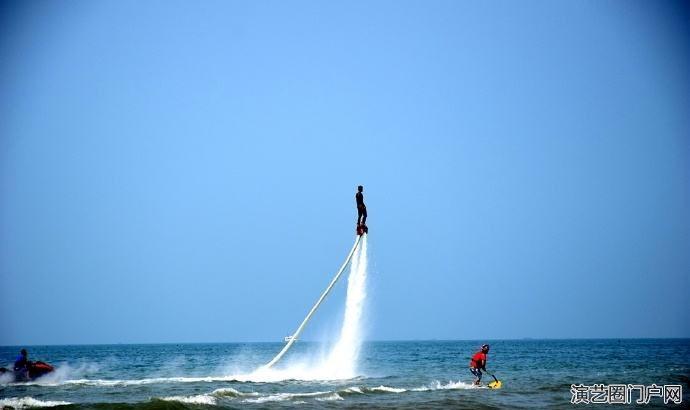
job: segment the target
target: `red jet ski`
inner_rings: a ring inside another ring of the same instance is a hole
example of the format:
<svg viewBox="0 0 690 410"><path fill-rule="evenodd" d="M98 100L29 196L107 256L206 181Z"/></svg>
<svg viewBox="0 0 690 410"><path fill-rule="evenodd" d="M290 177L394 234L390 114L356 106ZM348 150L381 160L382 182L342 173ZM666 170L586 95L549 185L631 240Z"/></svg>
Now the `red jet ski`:
<svg viewBox="0 0 690 410"><path fill-rule="evenodd" d="M15 382L30 381L34 380L38 378L54 371L54 367L47 363L40 361L33 362L29 362L27 368L22 370L16 371L9 369L4 368L0 368L0 374L13 373Z"/></svg>

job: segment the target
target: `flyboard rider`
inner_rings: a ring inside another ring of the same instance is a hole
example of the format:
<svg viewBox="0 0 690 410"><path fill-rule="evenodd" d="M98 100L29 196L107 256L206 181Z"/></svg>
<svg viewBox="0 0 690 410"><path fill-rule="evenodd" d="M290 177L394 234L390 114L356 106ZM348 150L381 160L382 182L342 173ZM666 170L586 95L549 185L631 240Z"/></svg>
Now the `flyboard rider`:
<svg viewBox="0 0 690 410"><path fill-rule="evenodd" d="M367 213L366 205L364 204L363 195L363 186L359 184L358 191L355 196L357 207L358 216L357 223L357 234L361 235L364 233L368 233L368 229L366 225Z"/></svg>
<svg viewBox="0 0 690 410"><path fill-rule="evenodd" d="M482 370L486 371L487 356L490 348L488 344L481 345L481 350L477 352L472 356L469 367L471 373L475 376L474 384L479 385L481 381L482 375Z"/></svg>

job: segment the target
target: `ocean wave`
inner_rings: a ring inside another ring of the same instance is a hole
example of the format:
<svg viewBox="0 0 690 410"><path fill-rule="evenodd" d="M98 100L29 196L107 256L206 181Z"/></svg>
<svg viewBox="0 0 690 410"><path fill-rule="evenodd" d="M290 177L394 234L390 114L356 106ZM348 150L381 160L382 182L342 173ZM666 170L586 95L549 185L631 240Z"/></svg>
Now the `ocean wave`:
<svg viewBox="0 0 690 410"><path fill-rule="evenodd" d="M256 396L261 395L257 392L241 392L232 388L221 388L213 391L211 394L215 396L222 397L235 397Z"/></svg>
<svg viewBox="0 0 690 410"><path fill-rule="evenodd" d="M327 391L324 392L296 393L277 393L250 399L245 399L244 402L251 403L259 403L274 402L291 401L297 399L323 399L338 393ZM342 396L340 399L342 400Z"/></svg>
<svg viewBox="0 0 690 410"><path fill-rule="evenodd" d="M342 390L338 390L338 394L342 396L364 394L398 394L408 392L420 392L440 390L469 389L474 389L487 388L484 386L478 386L460 381L456 382L450 381L448 383L444 384L439 381L434 381L428 385L412 388L393 387L389 386L381 385L377 387L353 386Z"/></svg>
<svg viewBox="0 0 690 410"><path fill-rule="evenodd" d="M343 389L337 391L336 393L342 396L364 395L371 394L380 394L403 393L409 390L403 388L393 387L381 385L377 387L357 386L353 386Z"/></svg>
<svg viewBox="0 0 690 410"><path fill-rule="evenodd" d="M264 372L262 371L249 374L222 376L190 377L161 377L138 379L69 379L65 380L40 378L34 381L20 383L24 385L50 386L79 385L101 387L121 387L141 385L181 383L205 383L226 382L249 383L247 382L260 383L276 383L294 380L305 381L320 381L339 380L324 374L304 374L278 371Z"/></svg>
<svg viewBox="0 0 690 410"><path fill-rule="evenodd" d="M201 377L157 377L138 379L110 379L72 378L84 374L87 367L73 369L65 365L55 372L32 381L15 383L10 380L0 380L3 385L13 385L18 384L51 387L70 385L78 385L100 387L120 387L144 385L159 384L184 383L246 382L263 383L275 383L295 380L304 381L325 381L350 379L355 380L362 376L340 378L325 369L313 369L297 367L288 369L272 369L260 368L253 372L247 374L207 376Z"/></svg>
<svg viewBox="0 0 690 410"><path fill-rule="evenodd" d="M439 381L434 381L431 384L411 389L406 388L381 385L376 387L362 386L351 386L333 391L323 391L304 393L278 393L266 395L262 395L258 393L252 393L255 397L243 400L248 403L260 403L298 400L303 401L309 399L320 401L327 401L344 400L345 397L359 395L394 394L399 394L407 392L422 392L439 390L460 389L474 389L487 388L476 386L460 381L456 382L450 381L444 384ZM242 394L247 396L247 393Z"/></svg>
<svg viewBox="0 0 690 410"><path fill-rule="evenodd" d="M363 394L364 394L363 388L358 387L356 386L352 386L354 387L349 387L338 392L342 395Z"/></svg>
<svg viewBox="0 0 690 410"><path fill-rule="evenodd" d="M232 382L239 381L232 377L224 376L210 376L206 377L165 377L155 378L133 379L123 379L125 380L115 379L111 380L105 379L80 379L60 380L44 379L40 378L34 381L20 383L24 385L51 386L76 385L110 387L118 387L153 384L182 383L202 383L225 382Z"/></svg>
<svg viewBox="0 0 690 410"><path fill-rule="evenodd" d="M262 395L255 392L252 393L255 397L245 399L244 402L249 403L262 403L273 402L315 400L318 401L335 401L344 400L347 396L364 395L389 394L399 394L407 392L420 392L453 389L474 389L483 388L459 381L455 382L450 381L444 384L439 381L435 381L428 385L410 389L399 387L387 386L381 385L376 387L362 386L351 386L333 391L321 391L305 393L277 393L266 395ZM243 396L249 393L242 393Z"/></svg>
<svg viewBox="0 0 690 410"><path fill-rule="evenodd" d="M183 404L215 406L220 405L225 401L237 401L245 403L253 403L288 402L295 403L339 401L345 400L348 396L369 395L395 395L410 392L422 392L453 389L473 389L484 388L460 381L443 383L437 380L427 385L412 388L386 385L372 386L353 385L332 390L309 392L292 392L264 393L253 391L243 392L231 387L219 388L203 394L183 395L176 395L152 398L151 401L174 402ZM95 386L120 386L175 382L205 381L216 380L218 378L177 378L156 378L133 380L91 380L87 379L66 381L62 384L83 384ZM31 407L45 407L72 404L67 402L57 401L41 401L29 397L0 400L0 407L9 406L20 409Z"/></svg>
<svg viewBox="0 0 690 410"><path fill-rule="evenodd" d="M324 397L318 397L314 400L319 401L336 401L345 400L337 393L333 393L329 395Z"/></svg>
<svg viewBox="0 0 690 410"><path fill-rule="evenodd" d="M218 399L231 399L245 397L250 397L259 396L259 393L253 392L244 393L232 388L220 388L206 394L192 395L186 396L180 395L157 398L157 400L168 401L173 401L187 404L218 405Z"/></svg>
<svg viewBox="0 0 690 410"><path fill-rule="evenodd" d="M289 375L272 373L270 376L265 374L234 375L226 376L188 377L163 377L136 379L75 379L61 380L40 378L31 382L9 383L9 385L17 385L54 387L58 386L75 385L98 387L121 387L158 384L191 383L211 383L224 382L247 383L276 383L290 381L327 381L332 380L326 377L299 377L294 374Z"/></svg>
<svg viewBox="0 0 690 410"><path fill-rule="evenodd" d="M370 391L374 392L395 393L402 393L406 391L408 389L391 387L380 385L382 386L375 387L370 389Z"/></svg>
<svg viewBox="0 0 690 410"><path fill-rule="evenodd" d="M16 397L14 398L8 398L0 399L0 408L9 407L16 409L32 408L41 407L52 407L64 405L69 405L73 403L61 401L44 401L32 398L33 397L24 397L20 398Z"/></svg>
<svg viewBox="0 0 690 410"><path fill-rule="evenodd" d="M211 405L213 406L217 404L216 398L212 396L201 394L203 395L181 396L172 396L160 398L158 399L165 401L173 401L186 404L192 404Z"/></svg>
<svg viewBox="0 0 690 410"><path fill-rule="evenodd" d="M485 386L478 386L471 383L467 383L460 381L454 382L450 381L446 384L441 383L440 381L436 380L428 385L415 388L411 389L411 391L420 392L426 391L441 390L456 390L473 389L477 389L488 388Z"/></svg>

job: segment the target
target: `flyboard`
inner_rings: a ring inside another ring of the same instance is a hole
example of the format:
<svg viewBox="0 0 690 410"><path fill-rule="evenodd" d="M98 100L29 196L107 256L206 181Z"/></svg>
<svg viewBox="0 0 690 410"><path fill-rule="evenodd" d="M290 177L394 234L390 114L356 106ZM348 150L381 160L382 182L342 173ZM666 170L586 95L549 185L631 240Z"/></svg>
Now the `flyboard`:
<svg viewBox="0 0 690 410"><path fill-rule="evenodd" d="M340 277L347 266L350 262L354 253L360 242L364 231L360 231L360 227L358 225L357 235L353 246L344 262L325 290L296 330L293 335L286 337L287 344L283 348L269 363L264 366L264 368L270 368L281 359L299 337L305 327L317 309L330 292L333 287Z"/></svg>
<svg viewBox="0 0 690 410"><path fill-rule="evenodd" d="M490 389L500 389L502 386L502 382L496 378L492 373L491 375L493 378L495 380L489 383L488 383L487 387Z"/></svg>
<svg viewBox="0 0 690 410"><path fill-rule="evenodd" d="M502 387L502 383L500 380L496 380L491 382L486 386L491 389L499 389Z"/></svg>

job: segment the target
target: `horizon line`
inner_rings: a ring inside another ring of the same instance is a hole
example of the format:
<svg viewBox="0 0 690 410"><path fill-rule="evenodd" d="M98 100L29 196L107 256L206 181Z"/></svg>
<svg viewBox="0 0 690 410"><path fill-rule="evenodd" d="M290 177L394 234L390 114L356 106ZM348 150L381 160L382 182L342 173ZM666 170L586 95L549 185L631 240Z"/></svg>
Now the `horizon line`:
<svg viewBox="0 0 690 410"><path fill-rule="evenodd" d="M363 340L363 342L369 343L392 342L469 342L514 341L554 341L577 340L689 340L690 336L684 337L573 337L569 338L557 337L533 337L511 338L458 339L389 339ZM66 343L44 344L26 344L22 345L8 344L0 344L1 348L10 347L31 347L54 346L106 346L129 345L201 345L224 344L283 344L286 342L280 341L248 341L238 342L225 341L223 342L120 342L98 343ZM302 342L309 343L329 343L316 340L302 340Z"/></svg>

